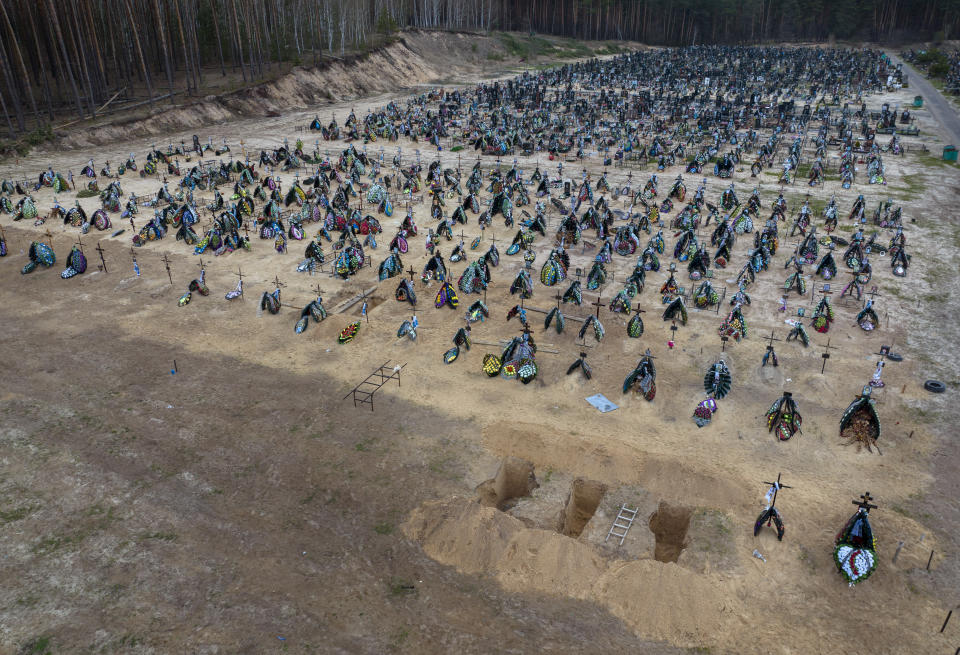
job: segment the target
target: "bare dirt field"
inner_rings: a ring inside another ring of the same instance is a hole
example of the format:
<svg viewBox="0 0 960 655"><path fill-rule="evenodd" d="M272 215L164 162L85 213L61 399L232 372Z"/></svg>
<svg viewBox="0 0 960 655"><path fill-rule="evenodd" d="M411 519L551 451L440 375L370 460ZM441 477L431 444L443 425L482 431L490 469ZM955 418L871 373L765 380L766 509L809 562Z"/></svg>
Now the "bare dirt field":
<svg viewBox="0 0 960 655"><path fill-rule="evenodd" d="M867 334L853 322L862 304L833 298L838 317L827 336L811 330L811 347L778 341L779 368L760 368L768 334L786 338L785 320L815 300L790 296L787 314L776 311L795 237L781 224L781 249L750 290L748 339L722 348L717 331L752 236L739 238L733 265L712 280L729 293L721 311L690 309L690 322L672 336L657 292L668 272L649 273L640 297L646 330L640 339L626 338L626 317L600 310L608 336L586 349L594 378L564 374L581 350L573 319L563 334L543 329L542 314L530 312L541 372L530 386L484 375L480 360L520 329L504 317L518 299L507 292L522 259L503 255L487 295L490 318L473 326L474 345L449 366L441 359L474 296L461 295L458 310L431 306L438 286L418 283L418 341L395 336L411 307L394 299L397 278L377 284L376 268L405 212L378 217L385 227L371 267L350 279L295 273L302 243L280 256L267 240L222 257L202 256L211 293L179 308L176 301L201 269L192 249L169 237L135 250L141 275L134 275L129 231L82 236L91 265L86 274L64 281L56 274L79 231L58 221L38 227L0 215L10 253L0 261L0 360L4 361L0 405L0 653L607 653L952 653L960 644L960 620L940 626L957 604L960 478L952 428L958 379L958 297L953 287L960 227L952 211L960 199L959 168L938 160L945 137L925 109L914 111L921 131L902 157L884 153L888 185L869 186L863 173L849 191L833 179L812 190L802 179L784 190L792 218L808 193L816 211L836 194L845 238L854 229L845 218L858 193L866 196L868 213L887 197L902 208L911 263L906 279L892 277L887 257L872 255L880 329ZM414 34L348 69L293 73L264 91L263 106L281 116L250 115L249 105L219 107L215 99L162 113L149 122L89 128L17 162L0 163L0 178L34 178L47 166L76 175L91 155L99 166L197 135L253 152L314 135L297 131L318 114L323 122L437 85L467 84L532 64L499 57L487 36ZM833 539L867 489L879 507L871 513L881 565L871 579L850 589L832 563ZM884 343L904 357L884 368L885 389L874 393L883 427L879 453L842 445L839 416L869 380ZM708 427L699 430L690 417L703 396L703 375L722 353L733 374L733 389ZM298 312L258 313L258 298L281 280L283 300L298 310L321 291L330 317L296 336ZM764 413L782 391L791 391L803 415L803 433L784 443L766 431ZM790 488L778 498L787 535L752 531L767 485L780 471ZM656 357L658 394L652 403L620 392L624 379L648 347ZM406 367L375 396L375 412L343 396L386 360ZM55 268L20 275L28 243L50 229L58 259ZM750 178L750 158L733 179L742 199L759 184L765 218L780 187L772 171ZM639 510L623 546L604 540L621 503ZM420 232L402 262L420 271L430 207L413 205ZM614 257L601 299L607 303L633 269L634 258ZM412 157L435 158L435 149L403 140L366 149ZM120 181L125 192L151 197L160 182L129 173ZM551 249L559 215L550 208L547 237L535 241L537 271ZM609 168L611 184L642 183L655 170ZM865 98L868 106L907 105L915 94L907 90ZM527 308L551 309L556 291L537 283ZM496 219L475 259L494 234L502 255L514 232ZM604 167L595 155L563 166L599 177ZM362 319L358 302L339 314L333 308L376 285ZM599 392L621 406L603 415L584 401ZM572 266L588 271L596 250L570 249ZM356 340L339 346L339 330L355 319L363 321ZM519 156L526 177L557 162ZM589 315L598 293L584 292L584 307L564 307L570 317ZM708 199L715 203L727 183L708 174ZM246 299L226 302L240 267ZM43 216L54 202L50 189L33 194ZM947 383L943 395L922 389L929 377ZM662 198L680 166L660 173ZM465 243L481 233L472 214ZM89 213L100 207L96 197L79 200ZM821 375L826 337L834 349ZM108 271L97 271L99 240ZM456 155L444 148L444 165L456 165ZM315 89L334 82L327 101ZM701 176L685 175L691 194ZM440 241L445 258L456 243ZM344 144L320 143L333 154ZM169 256L172 286L161 257Z"/></svg>

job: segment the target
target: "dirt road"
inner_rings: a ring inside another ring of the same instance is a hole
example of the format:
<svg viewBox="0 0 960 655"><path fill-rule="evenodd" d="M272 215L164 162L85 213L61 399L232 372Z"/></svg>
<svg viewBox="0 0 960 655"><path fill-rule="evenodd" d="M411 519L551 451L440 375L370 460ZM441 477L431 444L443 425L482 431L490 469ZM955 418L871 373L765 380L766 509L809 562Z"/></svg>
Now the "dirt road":
<svg viewBox="0 0 960 655"><path fill-rule="evenodd" d="M916 95L922 95L924 99L924 105L937 121L940 134L949 142L955 144L960 143L960 117L952 106L943 96L919 71L897 56L891 54L890 56L894 63L902 64L909 74L909 81L912 89L916 90Z"/></svg>

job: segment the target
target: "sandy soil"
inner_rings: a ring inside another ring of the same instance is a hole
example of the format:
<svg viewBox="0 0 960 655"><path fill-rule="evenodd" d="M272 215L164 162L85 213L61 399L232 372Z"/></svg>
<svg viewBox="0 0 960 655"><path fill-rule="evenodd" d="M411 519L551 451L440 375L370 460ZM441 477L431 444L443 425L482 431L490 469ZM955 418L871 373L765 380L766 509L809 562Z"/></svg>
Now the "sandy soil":
<svg viewBox="0 0 960 655"><path fill-rule="evenodd" d="M410 308L393 300L396 279L378 285L357 340L337 346L338 330L359 317L358 304L295 336L296 312L258 316L255 301L278 275L285 302L302 307L319 283L328 309L376 284L374 268L348 280L294 273L299 254L277 255L266 241L221 258L204 257L211 294L177 309L176 300L199 270L193 251L169 238L135 251L143 275L133 276L129 236L100 239L109 270L62 281L55 270L19 275L28 241L49 227L59 258L78 237L74 227L15 225L2 216L12 255L0 261L4 375L0 437L0 542L8 556L0 565L0 645L12 651L48 635L56 652L567 652L596 651L761 653L948 652L956 646L958 623L937 632L954 600L958 517L956 455L947 441L957 380L956 297L947 291L960 234L955 220L939 212L957 202L956 169L914 152L886 157L889 187L827 185L810 193L816 202L836 193L843 217L859 192L871 210L888 195L904 207L912 264L905 282L891 275L883 257L873 257L882 330L865 334L852 321L860 307L833 300L839 316L828 336L811 332L811 348L778 341L779 369L759 369L767 334L783 339L788 331L776 306L793 242L786 235L770 269L751 290L748 339L723 353L733 373L733 390L710 425L698 430L690 418L702 395L702 375L720 354L719 315L694 310L671 351L657 291L666 272L647 276L643 338L627 339L624 319L601 310L608 337L588 351L594 379L563 375L581 348L571 327L562 335L546 330L532 312L541 375L530 387L484 376L479 361L520 328L505 313L517 301L506 292L522 262L503 256L487 298L492 318L473 327L474 346L449 367L440 362L471 298L454 311L430 306L435 288L418 285L420 336L416 344L394 336ZM37 152L12 171L30 175L48 164L77 172L95 151L98 164L196 133L258 149L295 139L311 117L381 105L395 93L181 131L128 137L94 149ZM882 564L870 581L850 590L837 574L831 558L833 536L853 511L850 500L869 489L880 507L871 514ZM884 425L880 455L840 445L839 415L871 376L880 344L892 344L905 361L888 365L878 407ZM763 413L783 390L792 391L804 417L803 434L781 443L765 431ZM384 360L404 364L401 386L386 386L377 396L375 413L341 398ZM788 527L783 543L768 531L751 535L768 481L780 471L790 486L777 500ZM653 403L619 393L624 378L647 347L657 356L658 394ZM620 503L641 509L622 548L603 542ZM603 300L619 290L634 261L615 256ZM920 109L921 142L940 152L931 117ZM224 302L239 266L245 275L246 301ZM126 175L123 190L152 195L159 183ZM601 415L583 399L601 392L621 407ZM550 308L554 291L538 284L527 307ZM760 176L765 214L778 189L774 175ZM802 180L785 192L792 216L808 191ZM418 269L426 262L421 235L403 262ZM949 393L931 396L921 386L931 376L946 381ZM867 101L906 104L913 94L907 89ZM745 170L735 176L741 196L756 183ZM588 270L593 253L576 250L573 265ZM820 375L825 336L837 349ZM423 84L444 68L426 57ZM708 198L714 201L726 184L710 176ZM506 456L530 461L538 486L529 485L528 470ZM538 270L553 239L537 240ZM403 216L379 217L390 236ZM42 211L53 203L50 191L35 194ZM714 281L734 291L731 268ZM748 239L739 239L733 263L742 262ZM622 184L628 169L613 169L607 177ZM513 234L494 221L498 244ZM474 221L464 228L467 243L480 232ZM427 205L414 205L425 233ZM789 312L815 302L792 297ZM171 257L172 287L160 258ZM101 234L82 237L88 253ZM601 171L595 156L585 164L595 176ZM635 169L634 184L650 175ZM415 144L399 143L411 158ZM566 313L586 317L587 306Z"/></svg>

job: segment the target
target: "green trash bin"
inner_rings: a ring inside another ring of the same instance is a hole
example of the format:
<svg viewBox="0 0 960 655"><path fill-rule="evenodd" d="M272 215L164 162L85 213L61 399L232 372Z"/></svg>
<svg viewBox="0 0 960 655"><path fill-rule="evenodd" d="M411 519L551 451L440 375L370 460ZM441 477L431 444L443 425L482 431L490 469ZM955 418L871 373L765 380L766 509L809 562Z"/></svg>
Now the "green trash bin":
<svg viewBox="0 0 960 655"><path fill-rule="evenodd" d="M922 96L917 95L919 96L915 96L913 103L913 106L918 108L923 106L923 100Z"/></svg>
<svg viewBox="0 0 960 655"><path fill-rule="evenodd" d="M957 147L952 145L948 145L943 148L943 160L950 162L956 162L958 159L958 151Z"/></svg>

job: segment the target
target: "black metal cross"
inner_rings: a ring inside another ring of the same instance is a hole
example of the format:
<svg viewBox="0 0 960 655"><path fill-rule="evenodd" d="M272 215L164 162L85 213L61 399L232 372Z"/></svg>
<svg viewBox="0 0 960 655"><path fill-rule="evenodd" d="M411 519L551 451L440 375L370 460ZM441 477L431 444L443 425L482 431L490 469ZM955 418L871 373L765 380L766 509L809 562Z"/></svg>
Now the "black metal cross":
<svg viewBox="0 0 960 655"><path fill-rule="evenodd" d="M865 510L866 510L868 514L870 510L877 508L877 505L871 504L870 502L873 498L868 491L860 495L861 501L853 500L852 503Z"/></svg>
<svg viewBox="0 0 960 655"><path fill-rule="evenodd" d="M840 349L830 345L830 340L828 337L828 344L824 347L825 349L824 353L820 356L823 358L823 362L821 372L822 375L824 373L826 361L830 358L829 349Z"/></svg>
<svg viewBox="0 0 960 655"><path fill-rule="evenodd" d="M98 252L101 262L102 269L104 273L108 273L103 253L104 253L99 241L98 242L96 250ZM78 239L79 242L79 236Z"/></svg>
<svg viewBox="0 0 960 655"><path fill-rule="evenodd" d="M780 483L782 473L778 473L777 482L769 482L765 481L762 483L770 486L774 488L774 494L770 506L772 510L775 506L778 491L782 488L788 489L793 487L786 485Z"/></svg>
<svg viewBox="0 0 960 655"><path fill-rule="evenodd" d="M599 319L599 314L600 308L606 306L606 304L602 303L601 302L601 296L598 295L597 299L594 303L590 303L597 308L596 311L596 318Z"/></svg>

